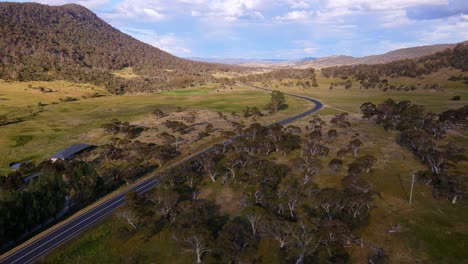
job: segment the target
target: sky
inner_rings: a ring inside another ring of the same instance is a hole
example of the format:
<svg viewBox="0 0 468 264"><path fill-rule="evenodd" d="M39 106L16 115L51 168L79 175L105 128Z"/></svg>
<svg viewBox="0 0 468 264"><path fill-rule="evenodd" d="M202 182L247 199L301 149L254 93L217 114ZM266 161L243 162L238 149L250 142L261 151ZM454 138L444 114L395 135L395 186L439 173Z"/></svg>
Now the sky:
<svg viewBox="0 0 468 264"><path fill-rule="evenodd" d="M308 57L321 57L333 55L346 55L358 57L382 53L401 48L442 43L454 43L468 40L468 0L74 0L39 0L38 2L50 5L60 5L68 3L77 3L88 8L117 29L147 43L181 57L228 58L273 59L294 59Z"/></svg>

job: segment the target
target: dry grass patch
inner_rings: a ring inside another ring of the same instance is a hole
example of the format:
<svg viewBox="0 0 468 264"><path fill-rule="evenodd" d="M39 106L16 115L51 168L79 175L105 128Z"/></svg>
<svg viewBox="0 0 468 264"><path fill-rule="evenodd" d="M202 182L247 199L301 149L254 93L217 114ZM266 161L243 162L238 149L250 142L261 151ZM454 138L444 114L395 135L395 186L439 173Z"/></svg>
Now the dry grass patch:
<svg viewBox="0 0 468 264"><path fill-rule="evenodd" d="M112 74L116 76L124 79L129 80L140 77L140 76L135 73L134 72L132 67L127 67L122 69L113 71Z"/></svg>

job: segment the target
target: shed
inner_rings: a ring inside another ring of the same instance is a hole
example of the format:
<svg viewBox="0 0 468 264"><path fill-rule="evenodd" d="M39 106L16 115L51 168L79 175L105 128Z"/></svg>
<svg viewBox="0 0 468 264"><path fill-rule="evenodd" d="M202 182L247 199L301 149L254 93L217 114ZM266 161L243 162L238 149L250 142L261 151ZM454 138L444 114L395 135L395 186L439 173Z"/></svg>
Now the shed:
<svg viewBox="0 0 468 264"><path fill-rule="evenodd" d="M54 163L57 160L69 160L73 158L74 156L87 150L89 150L95 148L95 146L94 145L82 144L76 144L58 152L50 158Z"/></svg>

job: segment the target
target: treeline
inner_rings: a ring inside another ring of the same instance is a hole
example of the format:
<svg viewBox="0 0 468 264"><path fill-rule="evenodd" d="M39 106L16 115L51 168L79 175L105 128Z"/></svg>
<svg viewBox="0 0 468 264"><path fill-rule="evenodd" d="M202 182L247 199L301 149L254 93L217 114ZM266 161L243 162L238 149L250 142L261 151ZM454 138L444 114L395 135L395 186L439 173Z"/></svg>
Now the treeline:
<svg viewBox="0 0 468 264"><path fill-rule="evenodd" d="M236 80L245 83L261 82L263 84L267 86L272 87L272 81L280 82L284 85L290 87L296 86L305 88L318 87L316 76L317 77L315 69L310 69L282 69L260 74L249 74L249 75L236 78Z"/></svg>
<svg viewBox="0 0 468 264"><path fill-rule="evenodd" d="M172 233L181 250L192 255L195 263L249 263L255 261L262 240L274 241L271 254L275 254L281 263L345 263L350 259L345 247L373 248L369 259L372 264L387 259L383 250L362 240L358 231L369 223L372 194L371 186L360 176L371 171L375 157L358 155L362 143L355 137L330 166L336 172L341 170L343 156L353 153L358 158L349 165L349 174L343 180L343 189L320 189L312 180L323 168L321 158L329 155L328 144L334 141L340 134L338 130L347 130L347 115L336 116L333 124L336 128L322 134L323 120L314 117L306 131L294 126L285 128L278 125L266 127L256 123L245 129L242 136L229 145L216 145L213 150L193 160L172 168L162 175L160 185L146 195L128 194L126 204L115 214L130 226L130 230L140 231L147 240L164 229ZM201 190L216 182L234 189L239 196L240 213L232 217L221 213L219 205L199 197ZM289 166L269 158L274 152L286 158L292 151L300 151L301 156ZM119 231L121 240L129 237L129 231L122 227Z"/></svg>
<svg viewBox="0 0 468 264"><path fill-rule="evenodd" d="M424 180L426 184L431 184L434 188L434 197L450 199L454 202L458 199L465 198L467 190L466 181L466 177L463 173L457 172L456 165L467 160L466 155L466 150L453 141L443 145L441 141L446 134L448 129L458 126L467 127L468 123L468 105L458 110L449 110L438 115L433 113L426 113L424 107L420 105L415 105L408 101L395 102L391 99L389 99L378 105L369 102L362 105L361 109L364 119L375 119L376 123L379 124L387 130L396 130L400 132L397 139L399 144L411 150L419 160L430 168L430 171L420 172L418 174L420 180Z"/></svg>
<svg viewBox="0 0 468 264"><path fill-rule="evenodd" d="M0 33L3 37L0 41L0 79L25 81L62 79L75 82L85 82L107 87L111 92L120 93L124 91L150 91L170 88L185 87L205 82L212 79L211 74L215 71L221 71L240 70L240 67L195 62L178 58L163 51L141 42L115 29L84 7L78 5L50 6L31 3L0 3ZM134 71L143 77L130 80L115 77L111 71L133 66Z"/></svg>
<svg viewBox="0 0 468 264"><path fill-rule="evenodd" d="M71 210L77 210L125 184L129 184L149 172L180 155L175 146L170 144L160 145L144 143L132 140L141 130L118 120L114 120L109 124L105 125L112 135L125 135L125 138L113 138L106 144L88 153L79 154L73 161L44 161L37 166L32 163L25 163L16 171L4 176L0 175L0 248L28 233L49 219L56 217L59 212L66 212L66 199Z"/></svg>
<svg viewBox="0 0 468 264"><path fill-rule="evenodd" d="M101 196L105 191L103 179L98 175L92 165L84 162L56 162L44 161L33 169L38 175L25 187L19 172L6 176L0 176L7 179L0 187L0 249L7 243L19 238L22 234L33 231L32 229L49 219L55 217L61 210L65 208L66 197L73 200L75 204L87 204ZM15 185L12 185L8 178L16 177Z"/></svg>
<svg viewBox="0 0 468 264"><path fill-rule="evenodd" d="M402 60L384 64L370 65L361 65L339 66L322 69L322 74L326 77L344 77L353 76L359 81L363 82L380 83L383 78L388 77L409 77L414 78L422 75L429 74L443 68L453 68L468 71L468 44L459 44L455 48L450 49L417 59L412 59Z"/></svg>

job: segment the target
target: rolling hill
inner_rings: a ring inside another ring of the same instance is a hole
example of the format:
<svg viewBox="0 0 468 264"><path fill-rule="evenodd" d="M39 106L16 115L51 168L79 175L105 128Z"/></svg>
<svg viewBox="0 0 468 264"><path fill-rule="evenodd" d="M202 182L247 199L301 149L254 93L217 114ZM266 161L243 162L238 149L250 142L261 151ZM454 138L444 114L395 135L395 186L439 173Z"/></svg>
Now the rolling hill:
<svg viewBox="0 0 468 264"><path fill-rule="evenodd" d="M233 65L243 65L259 63L260 64L274 64L288 62L287 60L277 59L256 59L234 58L212 58L192 57L188 57L187 59L194 61L202 62L215 63Z"/></svg>
<svg viewBox="0 0 468 264"><path fill-rule="evenodd" d="M401 60L410 59L415 59L426 56L435 54L435 53L443 51L447 49L452 49L458 44L439 44L437 45L432 45L415 47L400 49L388 52L384 54L379 55L375 55L358 58L347 56L342 55L325 57L314 60L302 63L296 63L295 66L306 67L323 68L335 66L346 65L351 65L366 64L370 65L379 64L383 64Z"/></svg>
<svg viewBox="0 0 468 264"><path fill-rule="evenodd" d="M339 76L345 78L349 76L354 76L363 83L375 83L381 81L380 79L384 77L408 77L412 78L433 73L442 69L456 69L464 72L468 71L468 42L464 42L458 44L452 48L437 52L433 54L417 58L397 60L391 62L376 64L358 64L342 65L324 68L322 70L323 76Z"/></svg>
<svg viewBox="0 0 468 264"><path fill-rule="evenodd" d="M228 64L234 64L246 66L275 69L294 68L308 68L312 67L318 69L337 66L354 65L362 64L367 65L384 64L407 59L416 59L441 52L447 49L453 49L459 43L454 44L440 44L415 47L400 49L392 51L379 55L373 55L359 58L350 56L340 55L336 55L318 58L306 58L294 60L269 61L255 60L251 60L245 59L241 61L234 61ZM468 42L468 41L460 43L462 44Z"/></svg>

